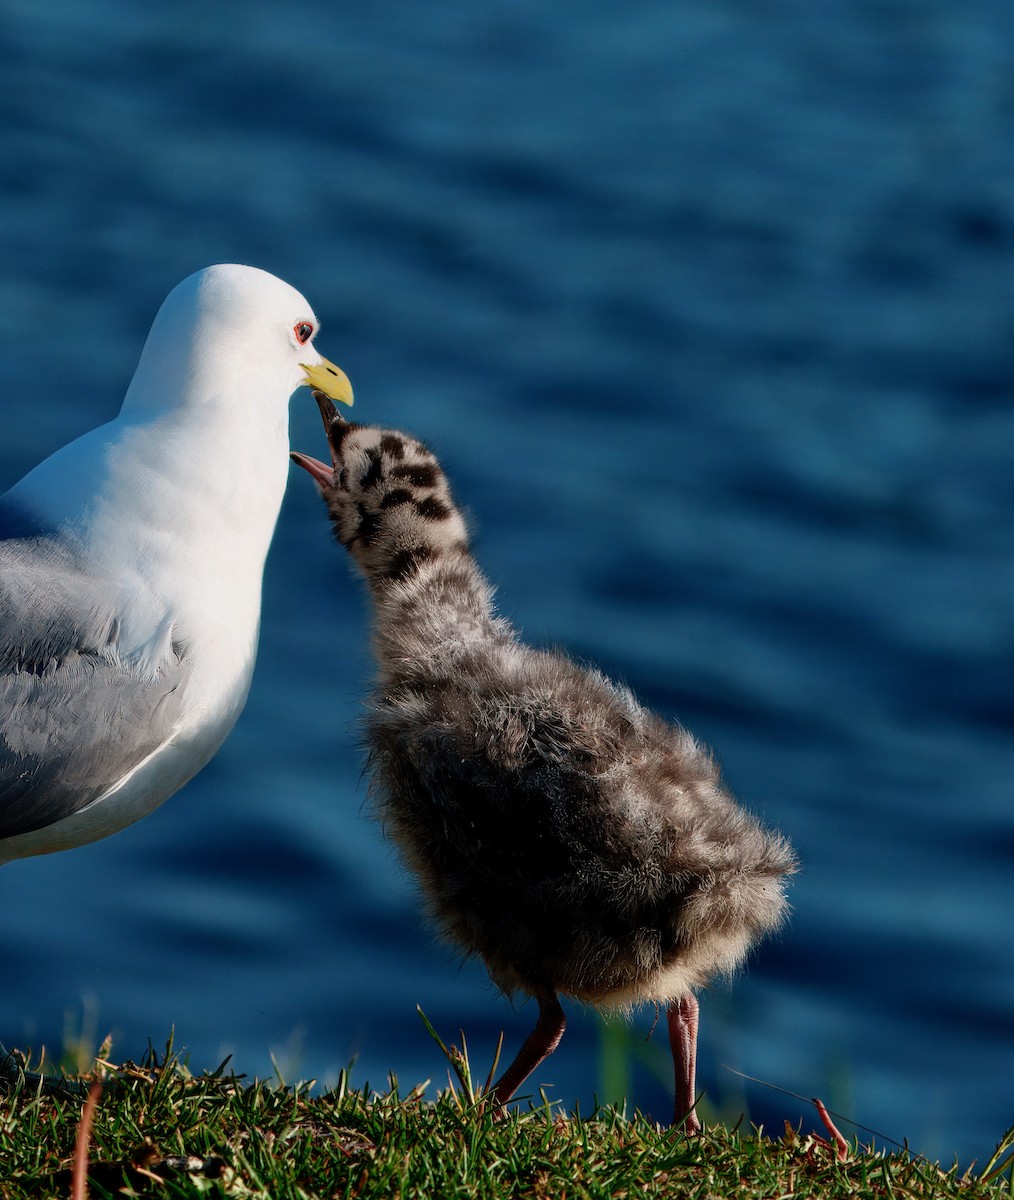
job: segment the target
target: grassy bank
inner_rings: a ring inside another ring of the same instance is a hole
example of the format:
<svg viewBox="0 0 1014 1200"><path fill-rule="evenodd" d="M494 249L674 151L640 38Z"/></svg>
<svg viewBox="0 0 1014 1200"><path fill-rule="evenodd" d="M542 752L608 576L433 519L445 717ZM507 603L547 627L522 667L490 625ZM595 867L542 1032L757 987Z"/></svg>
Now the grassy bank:
<svg viewBox="0 0 1014 1200"><path fill-rule="evenodd" d="M853 1144L845 1157L808 1129L762 1132L713 1127L698 1139L686 1139L639 1118L630 1120L609 1108L586 1119L566 1118L544 1106L495 1122L478 1105L466 1064L458 1057L459 1084L428 1103L419 1091L368 1095L342 1086L318 1096L306 1085L291 1087L246 1081L224 1071L194 1077L173 1058L165 1067L98 1064L85 1083L100 1080L86 1144L90 1196L225 1197L306 1200L319 1197L473 1197L594 1198L653 1197L738 1198L809 1197L994 1197L1012 1193L1009 1148L974 1176L942 1168L905 1153L871 1154ZM82 1094L45 1095L29 1081L0 1098L0 1196L5 1200L72 1195L75 1148L84 1105Z"/></svg>

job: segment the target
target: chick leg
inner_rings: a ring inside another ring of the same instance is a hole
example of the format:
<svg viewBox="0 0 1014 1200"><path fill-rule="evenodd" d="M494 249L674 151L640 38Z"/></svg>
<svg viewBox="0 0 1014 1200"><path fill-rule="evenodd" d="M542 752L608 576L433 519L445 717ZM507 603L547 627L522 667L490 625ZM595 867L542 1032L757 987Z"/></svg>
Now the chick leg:
<svg viewBox="0 0 1014 1200"><path fill-rule="evenodd" d="M494 1104L503 1112L506 1104L525 1080L558 1046L562 1038L566 1023L564 1014L556 995L551 992L539 997L539 1016L535 1028L525 1041L514 1060L493 1087L491 1093Z"/></svg>
<svg viewBox="0 0 1014 1200"><path fill-rule="evenodd" d="M693 993L670 1004L668 1011L668 1023L670 1043L674 1062L675 1092L674 1125L681 1122L685 1134L698 1134L702 1128L694 1107L696 1100L696 1068L699 1004Z"/></svg>

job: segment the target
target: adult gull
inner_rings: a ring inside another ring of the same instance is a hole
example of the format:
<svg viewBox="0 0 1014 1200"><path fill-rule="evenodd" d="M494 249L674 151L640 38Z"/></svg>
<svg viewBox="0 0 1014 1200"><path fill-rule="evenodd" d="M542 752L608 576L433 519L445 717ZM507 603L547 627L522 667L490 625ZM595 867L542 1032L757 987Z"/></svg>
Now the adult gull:
<svg viewBox="0 0 1014 1200"><path fill-rule="evenodd" d="M215 754L244 706L254 669L265 559L282 500L288 468L288 399L304 383L351 404L349 380L313 346L319 322L301 293L264 270L220 264L191 275L170 293L156 316L117 418L58 450L0 498L0 862L75 847L113 833L151 812L195 775Z"/></svg>

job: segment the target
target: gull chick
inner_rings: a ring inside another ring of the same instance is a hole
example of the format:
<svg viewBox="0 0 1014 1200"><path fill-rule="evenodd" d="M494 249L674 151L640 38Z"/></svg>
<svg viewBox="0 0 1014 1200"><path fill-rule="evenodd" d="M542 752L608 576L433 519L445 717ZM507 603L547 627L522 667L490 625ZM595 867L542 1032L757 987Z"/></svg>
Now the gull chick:
<svg viewBox="0 0 1014 1200"><path fill-rule="evenodd" d="M351 404L349 380L312 345L319 324L308 302L291 286L260 269L218 264L189 277L172 291L157 313L117 418L58 450L0 498L0 861L75 847L112 833L151 812L199 771L216 752L245 704L254 666L265 559L280 507L288 468L288 400L305 382Z"/></svg>
<svg viewBox="0 0 1014 1200"><path fill-rule="evenodd" d="M466 528L438 462L426 447L405 433L345 422L325 397L316 392L329 438L332 466L295 452L292 456L318 483L338 541L348 549L365 579L373 602L375 651L380 670L366 720L378 815L420 882L428 907L445 936L463 952L480 956L500 990L535 996L540 1010L535 1028L491 1092L499 1110L560 1041L565 1025L560 995L598 1006L625 1009L642 1001L666 1006L675 1074L674 1121L693 1133L701 1127L694 1109L699 989L717 974L735 970L757 939L777 926L787 913L782 885L796 864L787 842L766 830L727 794L712 756L688 733L643 709L629 692L562 656L523 645L510 625L493 612L491 588L470 555Z"/></svg>

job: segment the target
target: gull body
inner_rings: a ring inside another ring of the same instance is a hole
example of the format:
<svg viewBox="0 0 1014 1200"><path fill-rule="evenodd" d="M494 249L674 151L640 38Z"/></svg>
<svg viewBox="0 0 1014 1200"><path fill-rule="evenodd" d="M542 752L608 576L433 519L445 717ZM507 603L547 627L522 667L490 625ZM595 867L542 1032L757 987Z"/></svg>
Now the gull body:
<svg viewBox="0 0 1014 1200"><path fill-rule="evenodd" d="M307 301L290 285L257 268L221 264L193 274L170 293L154 320L118 417L54 452L0 499L0 861L70 848L107 835L145 816L187 782L216 752L245 704L257 651L263 568L287 480L288 398L309 376L339 399L352 401L348 381L311 344L319 324Z"/></svg>
<svg viewBox="0 0 1014 1200"><path fill-rule="evenodd" d="M787 910L783 882L796 866L789 845L734 802L711 755L688 732L650 713L625 689L557 654L528 647L493 609L492 590L470 554L466 529L439 464L425 446L401 432L345 423L323 396L317 394L331 446L331 466L297 453L292 457L318 481L338 541L347 548L370 588L379 676L367 707L367 733L377 813L420 882L425 901L445 935L465 953L479 955L502 991L535 996L540 1008L536 1027L492 1091L501 1110L527 1076L558 1044L565 1026L560 994L609 1009L645 1002L666 1005L675 1076L674 1120L694 1132L698 988L739 966L758 939L781 923Z"/></svg>

